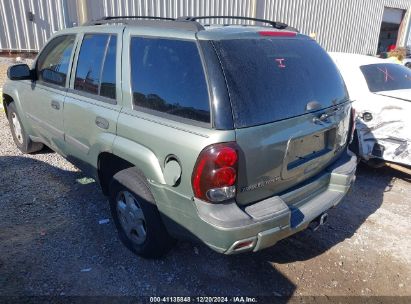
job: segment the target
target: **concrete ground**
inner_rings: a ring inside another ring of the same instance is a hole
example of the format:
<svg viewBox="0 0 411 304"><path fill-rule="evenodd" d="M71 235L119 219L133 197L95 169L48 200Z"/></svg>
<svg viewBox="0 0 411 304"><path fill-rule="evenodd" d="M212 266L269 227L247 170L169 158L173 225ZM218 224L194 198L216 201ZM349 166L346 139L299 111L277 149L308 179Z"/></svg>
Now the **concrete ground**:
<svg viewBox="0 0 411 304"><path fill-rule="evenodd" d="M33 295L141 295L156 296L160 295L245 296L282 296L287 299L293 296L411 296L411 177L388 168L372 169L362 165L358 169L357 180L351 191L339 206L330 212L329 222L316 232L304 231L280 242L275 246L259 253L225 256L214 252L203 245L181 242L162 260L145 260L132 254L119 241L110 215L107 200L102 194L97 184L84 179L84 175L60 156L47 149L33 155L22 155L14 145L4 113L0 109L0 296ZM98 224L101 219L111 219L107 224ZM0 80L4 72L4 65L0 71ZM409 298L397 298L406 302Z"/></svg>

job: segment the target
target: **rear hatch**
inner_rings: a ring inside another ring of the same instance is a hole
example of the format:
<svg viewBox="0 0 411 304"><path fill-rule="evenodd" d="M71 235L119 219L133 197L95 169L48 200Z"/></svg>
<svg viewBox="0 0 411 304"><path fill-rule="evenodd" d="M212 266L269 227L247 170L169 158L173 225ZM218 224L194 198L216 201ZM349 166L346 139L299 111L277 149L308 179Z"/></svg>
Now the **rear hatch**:
<svg viewBox="0 0 411 304"><path fill-rule="evenodd" d="M316 175L340 155L346 145L350 122L351 104L343 81L337 68L323 49L313 39L300 35L274 35L264 32L253 38L227 39L216 40L213 43L221 62L226 79L229 92L236 132L236 140L240 148L237 196L238 204L245 205L280 193Z"/></svg>

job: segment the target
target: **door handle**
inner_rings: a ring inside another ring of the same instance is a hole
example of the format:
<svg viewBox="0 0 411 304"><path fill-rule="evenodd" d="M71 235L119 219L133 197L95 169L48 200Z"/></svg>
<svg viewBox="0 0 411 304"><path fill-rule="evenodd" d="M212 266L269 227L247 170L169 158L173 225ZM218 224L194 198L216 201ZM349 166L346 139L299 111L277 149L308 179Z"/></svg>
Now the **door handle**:
<svg viewBox="0 0 411 304"><path fill-rule="evenodd" d="M100 128L104 129L108 129L109 127L109 121L104 118L98 116L97 118L96 116L95 124Z"/></svg>
<svg viewBox="0 0 411 304"><path fill-rule="evenodd" d="M59 110L60 108L60 103L58 101L52 100L51 103L51 107L56 110Z"/></svg>

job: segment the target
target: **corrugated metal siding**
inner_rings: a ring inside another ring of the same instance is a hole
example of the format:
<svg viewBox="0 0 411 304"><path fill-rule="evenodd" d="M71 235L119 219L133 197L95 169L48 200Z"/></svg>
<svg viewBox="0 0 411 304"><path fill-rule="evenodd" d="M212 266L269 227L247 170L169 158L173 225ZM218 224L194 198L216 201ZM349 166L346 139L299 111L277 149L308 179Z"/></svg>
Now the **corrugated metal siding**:
<svg viewBox="0 0 411 304"><path fill-rule="evenodd" d="M255 0L172 0L165 1L161 0L124 0L120 1L114 0L90 0L89 13L92 19L97 19L106 16L133 15L143 15L167 17L193 16L210 15L231 15L248 16L250 17L254 15ZM222 22L225 20L220 20L217 22Z"/></svg>
<svg viewBox="0 0 411 304"><path fill-rule="evenodd" d="M287 0L265 0L265 7L263 13L264 18L274 20L282 21L299 29L304 34L316 33L316 39L323 47L330 51L336 51L367 54L375 54L377 47L380 29L384 7L389 7L407 10L411 8L411 0L347 0L343 1L339 0L295 0L291 1ZM408 25L405 26L409 29Z"/></svg>
<svg viewBox="0 0 411 304"><path fill-rule="evenodd" d="M51 35L54 32L67 27L67 8L64 4L66 0L0 0L0 24L3 30L0 31L0 50L12 50L35 51L40 49ZM34 13L34 22L28 20L28 12Z"/></svg>
<svg viewBox="0 0 411 304"><path fill-rule="evenodd" d="M299 29L304 34L316 33L318 42L328 50L368 54L376 52L384 6L409 10L411 6L411 0L271 0L88 0L89 19L96 19L106 16L133 15L147 15L169 17L196 15L234 15L247 16L282 21ZM65 27L78 23L76 9L76 0L0 0L0 24L3 29L0 33L0 50L37 50L41 48L53 32ZM27 11L32 11L35 15L35 22L30 22L27 18ZM411 44L411 35L404 33L404 38L408 38L408 43ZM409 32L409 24L405 24L404 31ZM219 23L228 22L228 20L212 20Z"/></svg>
<svg viewBox="0 0 411 304"><path fill-rule="evenodd" d="M344 0L223 0L171 0L167 1L157 0L142 0L138 1L128 0L119 1L113 0L91 0L90 13L92 19L97 19L103 16L134 15L150 15L168 17L173 17L193 15L197 16L204 15L240 15L282 21L299 29L304 34L316 33L318 42L327 50L367 54L375 54L377 47L381 23L384 7L398 8L407 10L411 8L411 0ZM228 22L225 20L212 20L219 23ZM405 30L409 30L408 23ZM411 44L411 37L408 38Z"/></svg>

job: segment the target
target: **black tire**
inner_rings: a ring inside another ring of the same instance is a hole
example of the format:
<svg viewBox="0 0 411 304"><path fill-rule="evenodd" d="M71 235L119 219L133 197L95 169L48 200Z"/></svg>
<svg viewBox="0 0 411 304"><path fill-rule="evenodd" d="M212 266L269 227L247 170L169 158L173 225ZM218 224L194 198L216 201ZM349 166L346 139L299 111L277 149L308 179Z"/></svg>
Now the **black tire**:
<svg viewBox="0 0 411 304"><path fill-rule="evenodd" d="M175 242L173 238L168 233L164 225L152 194L149 188L146 180L143 174L135 167L123 170L114 175L109 187L110 208L120 239L127 248L139 256L146 258L158 258L164 255L171 249ZM129 235L121 223L119 213L117 208L119 195L121 195L126 191L133 195L142 211L144 215L146 236L144 242L141 244L136 243Z"/></svg>
<svg viewBox="0 0 411 304"><path fill-rule="evenodd" d="M411 62L407 62L405 65L406 67L411 69Z"/></svg>
<svg viewBox="0 0 411 304"><path fill-rule="evenodd" d="M381 168L385 166L385 161L382 159L376 158L372 158L367 161L364 161L365 164L371 168L376 169Z"/></svg>
<svg viewBox="0 0 411 304"><path fill-rule="evenodd" d="M14 102L11 102L7 107L8 119L11 132L14 141L17 147L21 152L26 153L33 153L41 150L45 146L41 143L33 142L25 131L23 126L19 115L17 112ZM13 117L16 117L19 123L21 131L22 132L18 135L16 132L15 126L13 122Z"/></svg>
<svg viewBox="0 0 411 304"><path fill-rule="evenodd" d="M353 135L353 139L351 143L349 145L349 150L353 152L358 158L359 160L361 157L359 153L359 140L357 132L357 130L355 130Z"/></svg>

